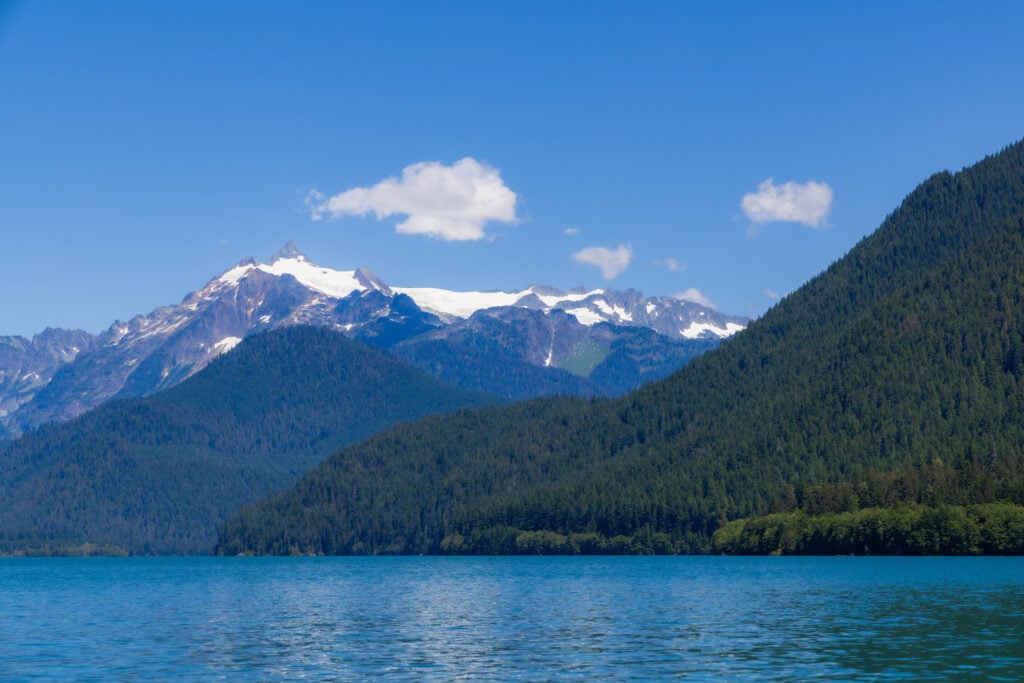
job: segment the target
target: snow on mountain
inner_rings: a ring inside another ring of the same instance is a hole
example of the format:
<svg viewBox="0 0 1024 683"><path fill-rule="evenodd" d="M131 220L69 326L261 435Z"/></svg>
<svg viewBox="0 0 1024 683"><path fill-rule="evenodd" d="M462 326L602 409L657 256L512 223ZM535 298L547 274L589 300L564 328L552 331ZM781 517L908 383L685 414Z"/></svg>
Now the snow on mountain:
<svg viewBox="0 0 1024 683"><path fill-rule="evenodd" d="M686 328L680 330L680 335L685 338L690 339L695 339L705 337L710 334L715 336L722 337L730 336L742 330L746 326L731 322L726 323L724 327L714 325L713 323L699 322L694 321Z"/></svg>
<svg viewBox="0 0 1024 683"><path fill-rule="evenodd" d="M562 311L586 329L602 324L651 329L672 340L717 340L743 329L747 319L724 315L691 302L665 297L644 298L639 292L604 290L566 292L534 284L518 292L452 291L427 287L391 287L367 269L335 270L314 264L290 242L266 263L246 258L173 306L164 306L125 322L117 321L101 335L47 331L30 342L20 338L0 338L0 435L15 435L49 421L69 419L110 398L142 396L169 387L194 374L249 335L285 325L307 324L331 327L356 338L385 347L468 320L482 311L522 310L548 315ZM545 341L544 349L522 351L522 357L535 364L557 365L549 349L555 346L554 338Z"/></svg>
<svg viewBox="0 0 1024 683"><path fill-rule="evenodd" d="M504 292L459 292L430 288L404 288L398 287L393 290L405 294L412 298L422 310L432 313L444 319L467 318L477 311L489 308L513 305L521 298L521 294Z"/></svg>
<svg viewBox="0 0 1024 683"><path fill-rule="evenodd" d="M214 282L234 285L254 271L260 271L276 277L290 275L307 287L333 298L342 298L356 291L363 291L370 288L367 278L359 278L356 271L338 271L320 267L312 263L301 253L288 251L289 256L278 256L266 264L256 262L250 259L241 263L220 276Z"/></svg>
<svg viewBox="0 0 1024 683"><path fill-rule="evenodd" d="M232 349L239 344L243 340L239 337L228 336L217 342L213 348L218 353L224 353Z"/></svg>
<svg viewBox="0 0 1024 683"><path fill-rule="evenodd" d="M519 292L482 292L476 291L460 292L431 288L395 287L393 291L407 294L424 310L435 314L444 319L466 319L478 311L491 308L513 306L528 308L540 308L547 311L558 309L566 310L566 305L604 294L602 289L584 293L565 293L543 287L532 286ZM579 320L583 324L588 325L603 321L610 322L607 317L595 317L585 315L586 320Z"/></svg>
<svg viewBox="0 0 1024 683"><path fill-rule="evenodd" d="M645 299L634 291L622 293L602 289L567 292L534 285L516 292L492 291L456 291L425 287L388 287L365 268L349 271L341 271L320 267L311 262L290 242L268 264L259 263L249 259L216 278L213 284L234 285L257 270L276 277L290 275L307 288L334 299L342 299L354 293L373 290L409 296L421 310L436 315L445 322L468 318L478 311L501 307L520 307L550 311L561 310L573 315L580 324L590 326L601 323L620 325L650 327L671 337L691 339L728 337L745 327L745 319L733 316L723 316L706 307L672 298L661 297ZM676 312L673 316L681 325L655 324L667 312Z"/></svg>

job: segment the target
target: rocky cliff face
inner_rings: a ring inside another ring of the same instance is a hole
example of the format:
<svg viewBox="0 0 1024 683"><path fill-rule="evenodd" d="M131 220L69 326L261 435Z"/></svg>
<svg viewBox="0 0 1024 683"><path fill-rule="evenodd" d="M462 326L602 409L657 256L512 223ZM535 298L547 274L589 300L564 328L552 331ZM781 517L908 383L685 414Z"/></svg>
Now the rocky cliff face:
<svg viewBox="0 0 1024 683"><path fill-rule="evenodd" d="M54 329L49 328L29 339L18 336L0 337L0 424L9 415L31 400L44 387L48 384L59 368L75 360L80 354L90 352L97 340L85 331Z"/></svg>

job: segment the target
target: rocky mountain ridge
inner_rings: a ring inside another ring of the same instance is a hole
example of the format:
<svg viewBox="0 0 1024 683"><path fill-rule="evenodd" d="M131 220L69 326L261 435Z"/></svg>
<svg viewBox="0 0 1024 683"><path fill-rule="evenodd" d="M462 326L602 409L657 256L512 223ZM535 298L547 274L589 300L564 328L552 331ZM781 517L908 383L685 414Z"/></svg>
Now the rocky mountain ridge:
<svg viewBox="0 0 1024 683"><path fill-rule="evenodd" d="M70 419L109 399L139 397L176 385L240 342L246 336L289 325L323 326L342 331L348 336L386 349L458 385L519 398L547 393L610 394L632 389L643 381L664 375L746 325L747 319L724 315L694 303L668 297L645 298L638 291L562 291L535 285L519 292L455 292L438 288L391 287L364 267L347 272L317 266L289 242L266 263L247 258L186 296L180 304L161 307L125 322L118 321L98 336L79 331L48 330L30 340L19 337L0 337L0 436L13 437L48 422ZM595 385L584 380L608 358L619 371L610 380ZM489 371L496 365L515 366L506 379ZM528 374L521 387L503 390ZM636 349L640 337L647 340L646 348ZM633 350L615 355L622 346Z"/></svg>

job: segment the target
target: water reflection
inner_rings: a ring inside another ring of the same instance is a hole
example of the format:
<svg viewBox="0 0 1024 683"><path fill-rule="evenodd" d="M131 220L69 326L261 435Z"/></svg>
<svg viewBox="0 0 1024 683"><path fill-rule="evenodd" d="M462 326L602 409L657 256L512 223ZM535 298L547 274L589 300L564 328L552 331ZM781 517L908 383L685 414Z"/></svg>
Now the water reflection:
<svg viewBox="0 0 1024 683"><path fill-rule="evenodd" d="M297 559L207 558L200 559L0 560L0 680L100 680L146 678L185 680L353 680L376 677L404 680L560 680L685 678L691 680L1021 680L1024 676L1024 559L774 558L425 558Z"/></svg>

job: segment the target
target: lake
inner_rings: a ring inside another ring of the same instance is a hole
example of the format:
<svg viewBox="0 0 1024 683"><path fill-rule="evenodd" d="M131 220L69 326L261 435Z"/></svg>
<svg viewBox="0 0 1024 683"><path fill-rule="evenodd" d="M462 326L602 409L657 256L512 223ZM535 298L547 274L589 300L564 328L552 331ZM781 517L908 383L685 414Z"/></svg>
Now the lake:
<svg viewBox="0 0 1024 683"><path fill-rule="evenodd" d="M767 681L1024 680L1024 558L975 558L495 557L487 558L419 557L415 558L117 558L0 560L0 681L100 681L165 680L187 681L396 680L762 680Z"/></svg>

